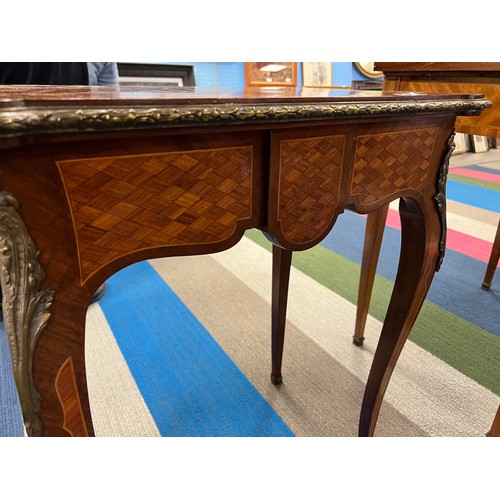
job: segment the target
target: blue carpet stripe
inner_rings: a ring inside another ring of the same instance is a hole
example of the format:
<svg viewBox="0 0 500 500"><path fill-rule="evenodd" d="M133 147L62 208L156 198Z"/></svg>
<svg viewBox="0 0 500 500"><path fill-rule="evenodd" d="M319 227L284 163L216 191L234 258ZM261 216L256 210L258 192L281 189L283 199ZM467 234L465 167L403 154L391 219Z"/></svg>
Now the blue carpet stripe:
<svg viewBox="0 0 500 500"><path fill-rule="evenodd" d="M10 351L2 317L0 316L0 437L20 437L24 435L24 427L22 419L20 405L16 387L13 378Z"/></svg>
<svg viewBox="0 0 500 500"><path fill-rule="evenodd" d="M494 212L500 213L500 194L496 191L456 181L449 180L447 183L447 199L473 206Z"/></svg>
<svg viewBox="0 0 500 500"><path fill-rule="evenodd" d="M500 170L492 168L481 166L476 165L472 166L467 166L462 168L466 168L470 170L475 170L475 171L487 173L496 175L500 177ZM449 173L453 173L453 169L451 169Z"/></svg>
<svg viewBox="0 0 500 500"><path fill-rule="evenodd" d="M493 311L498 309L498 305L500 292L495 287L488 291L481 290L481 286L486 268L485 263L455 251L447 250L442 267L435 276L428 294L427 299L433 303L495 335L500 336L500 323L494 314L485 314L484 311ZM366 218L352 212L345 212L338 219L332 231L320 244L325 247L360 265L362 256L364 233L366 225ZM401 234L399 230L386 226L384 234L377 270L377 274L389 280L394 281L396 275L401 242ZM454 290L451 298L449 292L450 286Z"/></svg>
<svg viewBox="0 0 500 500"><path fill-rule="evenodd" d="M99 303L142 395L160 431L163 436L229 436L234 437L257 436L294 436L290 430L196 318L147 262L142 262L116 274L107 281L108 290Z"/></svg>

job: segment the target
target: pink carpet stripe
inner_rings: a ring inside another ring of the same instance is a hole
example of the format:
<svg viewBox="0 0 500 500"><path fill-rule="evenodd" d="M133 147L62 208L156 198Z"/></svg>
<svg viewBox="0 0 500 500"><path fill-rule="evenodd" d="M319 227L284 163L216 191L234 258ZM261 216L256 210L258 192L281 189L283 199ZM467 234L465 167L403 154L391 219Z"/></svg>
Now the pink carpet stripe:
<svg viewBox="0 0 500 500"><path fill-rule="evenodd" d="M500 170L498 175L496 174L469 169L459 167L461 168L456 168L450 169L450 173L464 176L495 183L500 183Z"/></svg>
<svg viewBox="0 0 500 500"><path fill-rule="evenodd" d="M492 243L460 232L449 228L448 227L447 236L446 248L455 251L483 262L488 262L491 253ZM398 210L389 209L386 225L395 229L401 230L401 225ZM497 267L500 267L500 261L499 263Z"/></svg>

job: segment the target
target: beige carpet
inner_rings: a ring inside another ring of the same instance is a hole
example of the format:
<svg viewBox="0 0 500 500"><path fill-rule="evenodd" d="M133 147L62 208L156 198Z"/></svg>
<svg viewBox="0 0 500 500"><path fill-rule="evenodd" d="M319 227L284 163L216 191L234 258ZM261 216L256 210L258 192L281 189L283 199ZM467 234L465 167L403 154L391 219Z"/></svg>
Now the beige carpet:
<svg viewBox="0 0 500 500"><path fill-rule="evenodd" d="M381 325L372 318L368 320L365 345L361 348L354 346L351 341L355 312L354 306L297 270L292 268L283 370L284 384L278 388L270 383L270 315L271 253L245 237L237 246L217 255L161 259L150 262L181 299L186 304L245 375L297 436L356 436L360 407L365 384ZM408 340L393 375L379 417L375 436L483 436L489 428L498 404L499 397L417 346ZM159 432L131 376L98 304L89 308L87 324L87 358L90 395L96 434L100 436L158 436Z"/></svg>

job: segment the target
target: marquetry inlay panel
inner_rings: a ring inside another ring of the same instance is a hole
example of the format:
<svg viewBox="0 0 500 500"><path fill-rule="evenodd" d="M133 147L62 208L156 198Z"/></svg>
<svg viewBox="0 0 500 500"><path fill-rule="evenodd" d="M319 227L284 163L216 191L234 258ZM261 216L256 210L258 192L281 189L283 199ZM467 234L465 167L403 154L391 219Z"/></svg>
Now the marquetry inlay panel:
<svg viewBox="0 0 500 500"><path fill-rule="evenodd" d="M465 93L484 94L486 98L492 102L493 106L485 110L478 116L457 116L455 128L457 132L469 134L500 137L500 83L498 81L488 81L488 78L481 79L480 77L470 76L463 76L461 77L456 77L458 81L442 81L438 79L435 81L410 81L402 80L400 84L400 90L408 91L433 93ZM451 76L448 80L452 80Z"/></svg>
<svg viewBox="0 0 500 500"><path fill-rule="evenodd" d="M281 231L289 242L299 244L309 242L320 236L328 227L333 217L333 213L338 204L341 172L345 146L345 136L341 135L303 139L287 140L281 141L280 162L280 180L278 198L278 219L281 223Z"/></svg>
<svg viewBox="0 0 500 500"><path fill-rule="evenodd" d="M105 265L119 257L148 248L156 247L215 243L226 240L234 233L237 221L250 218L252 214L252 146L203 150L185 151L60 161L58 164L72 213L79 253L82 283Z"/></svg>
<svg viewBox="0 0 500 500"><path fill-rule="evenodd" d="M350 195L358 196L360 201L366 205L391 197L404 190L410 188L424 195L431 158L436 138L437 128L361 136L357 138Z"/></svg>

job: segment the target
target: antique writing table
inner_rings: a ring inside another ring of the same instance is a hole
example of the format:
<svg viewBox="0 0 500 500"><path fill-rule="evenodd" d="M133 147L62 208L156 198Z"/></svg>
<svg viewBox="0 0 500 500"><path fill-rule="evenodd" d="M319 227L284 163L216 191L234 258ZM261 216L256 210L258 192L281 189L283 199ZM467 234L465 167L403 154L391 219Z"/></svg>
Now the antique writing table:
<svg viewBox="0 0 500 500"><path fill-rule="evenodd" d="M399 273L368 380L361 410L359 435L372 435L382 399L396 361L419 311L443 253L445 232L445 182L456 116L477 114L491 105L483 96L466 94L445 95L266 88L227 92L164 88L0 87L0 262L4 317L27 434L50 436L93 436L86 381L84 350L86 310L94 292L113 272L140 260L167 256L200 254L224 250L236 244L248 228L261 228L273 243L272 381L280 384L288 279L292 252L311 248L326 236L345 207L365 214L401 197L402 245Z"/></svg>

